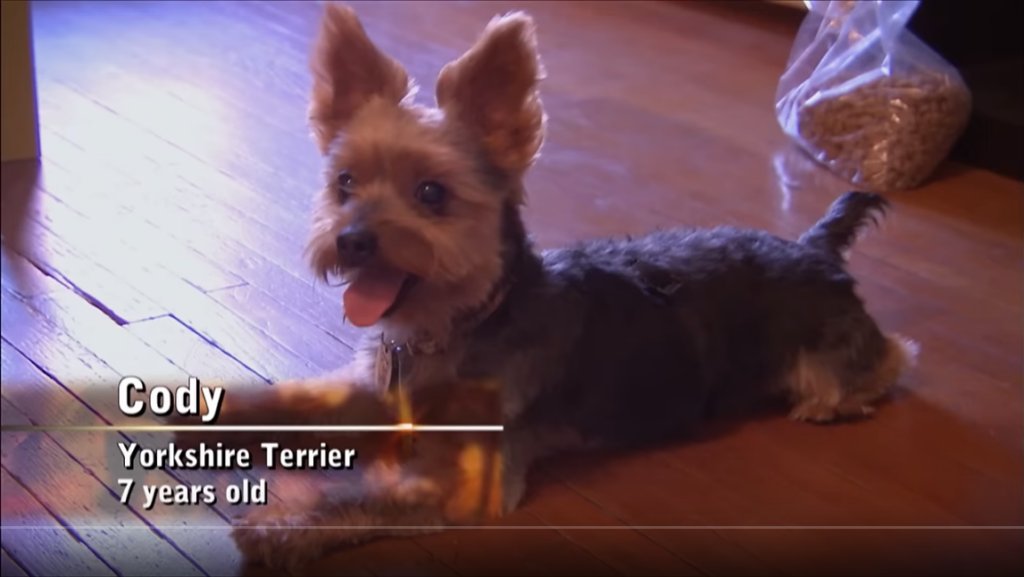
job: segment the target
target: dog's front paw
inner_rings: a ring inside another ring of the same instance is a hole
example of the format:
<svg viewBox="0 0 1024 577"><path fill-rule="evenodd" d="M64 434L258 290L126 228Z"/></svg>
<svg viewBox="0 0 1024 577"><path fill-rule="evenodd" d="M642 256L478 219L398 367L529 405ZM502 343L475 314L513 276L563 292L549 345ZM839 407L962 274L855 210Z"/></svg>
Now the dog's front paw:
<svg viewBox="0 0 1024 577"><path fill-rule="evenodd" d="M157 423L161 426L174 428L172 435L172 441L177 447L186 449L198 447L203 442L209 443L211 440L210 432L201 429L208 423L204 423L200 416L188 416L177 414L173 414L168 416L160 418Z"/></svg>
<svg viewBox="0 0 1024 577"><path fill-rule="evenodd" d="M234 520L233 537L241 553L249 560L262 563L273 569L294 574L298 568L316 560L329 549L347 545L354 540L353 528L337 525L358 525L351 521L345 498L327 498L330 493L338 493L344 485L341 481L323 475L291 472L280 472L273 478L275 502L251 508L242 516Z"/></svg>
<svg viewBox="0 0 1024 577"><path fill-rule="evenodd" d="M315 534L317 529L311 527L309 518L305 515L289 515L284 512L260 508L234 520L232 536L239 550L248 561L261 563L274 570L294 573L302 566L313 560L322 552Z"/></svg>
<svg viewBox="0 0 1024 577"><path fill-rule="evenodd" d="M813 400L808 400L794 407L790 413L790 418L796 421L807 422L817 424L825 424L855 421L872 417L877 409L872 406L856 400L841 403L837 406Z"/></svg>
<svg viewBox="0 0 1024 577"><path fill-rule="evenodd" d="M810 400L801 403L792 409L789 416L793 421L805 422L817 424L827 424L835 421L837 417L837 412L835 407L818 401Z"/></svg>
<svg viewBox="0 0 1024 577"><path fill-rule="evenodd" d="M358 540L354 531L344 527L334 527L325 525L319 515L304 513L295 514L281 509L260 507L234 520L232 536L239 550L248 561L261 563L276 571L300 574L303 567L317 560L330 550L356 545Z"/></svg>
<svg viewBox="0 0 1024 577"><path fill-rule="evenodd" d="M222 426L256 426L263 427L284 424L291 424L297 416L287 411L288 407L281 402L281 391L273 386L256 386L233 390L225 394L214 422L205 422L198 416L173 416L166 419L166 424L177 427L188 427L188 430L177 430L174 434L174 442L180 447L196 447L203 443L210 445L221 443L227 447L247 447L270 439L274 434L256 430L227 431L215 428L205 429L211 425ZM280 386L295 386L287 383ZM204 405L203 409L204 415L207 410Z"/></svg>

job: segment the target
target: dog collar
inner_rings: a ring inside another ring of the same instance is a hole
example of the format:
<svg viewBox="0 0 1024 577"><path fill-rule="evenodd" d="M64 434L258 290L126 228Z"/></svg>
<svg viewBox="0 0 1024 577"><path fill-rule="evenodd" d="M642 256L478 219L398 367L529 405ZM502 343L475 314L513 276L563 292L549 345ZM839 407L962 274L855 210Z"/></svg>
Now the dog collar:
<svg viewBox="0 0 1024 577"><path fill-rule="evenodd" d="M375 374L378 389L384 392L397 404L399 423L410 424L414 422L414 417L410 392L405 385L412 375L415 367L415 357L438 354L444 350L435 339L411 339L403 344L385 338L382 332L376 355ZM457 316L453 324L453 330L465 330L471 326L479 325L498 309L511 285L510 275L494 285L487 298L479 305ZM408 457L414 453L412 432L404 435L401 441L403 454Z"/></svg>
<svg viewBox="0 0 1024 577"><path fill-rule="evenodd" d="M504 278L493 286L486 299L476 306L462 311L455 316L451 324L450 333L465 332L482 323L498 309L512 284L510 278ZM382 334L381 342L383 346L399 351L405 357L409 357L407 362L411 365L412 357L437 355L445 352L447 346L431 335L410 338L403 343L399 343L395 341L386 341Z"/></svg>
<svg viewBox="0 0 1024 577"><path fill-rule="evenodd" d="M412 356L408 351L408 347L384 339L382 334L376 357L376 377L378 388L383 391L397 405L398 413L398 423L405 425L412 425L414 421L410 392L404 384L412 373ZM414 451L412 431L402 433L400 450L405 458L411 457Z"/></svg>
<svg viewBox="0 0 1024 577"><path fill-rule="evenodd" d="M412 373L413 357L408 346L400 344L392 340L386 340L382 334L376 357L376 379L379 389L392 393L396 391L403 383L407 381Z"/></svg>

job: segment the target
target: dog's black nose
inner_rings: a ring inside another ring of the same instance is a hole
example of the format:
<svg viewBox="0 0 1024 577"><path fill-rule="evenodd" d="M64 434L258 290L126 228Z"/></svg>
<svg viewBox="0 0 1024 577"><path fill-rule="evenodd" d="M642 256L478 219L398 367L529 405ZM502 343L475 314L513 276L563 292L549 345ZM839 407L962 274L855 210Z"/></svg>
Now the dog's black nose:
<svg viewBox="0 0 1024 577"><path fill-rule="evenodd" d="M372 232L364 228L357 228L349 227L342 231L336 238L336 248L340 259L349 264L355 265L374 256L377 250L377 238Z"/></svg>

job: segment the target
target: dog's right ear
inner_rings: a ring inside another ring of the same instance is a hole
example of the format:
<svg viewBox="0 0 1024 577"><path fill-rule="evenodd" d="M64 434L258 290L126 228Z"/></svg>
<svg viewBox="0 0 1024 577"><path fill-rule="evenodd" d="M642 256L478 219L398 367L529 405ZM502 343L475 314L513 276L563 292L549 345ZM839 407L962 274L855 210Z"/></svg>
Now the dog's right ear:
<svg viewBox="0 0 1024 577"><path fill-rule="evenodd" d="M358 18L352 9L340 3L328 2L323 13L319 32L311 55L310 66L313 82L309 115L309 121L321 153L326 154L331 144L363 106L377 98L397 106L414 88L403 66L379 50L368 37Z"/></svg>
<svg viewBox="0 0 1024 577"><path fill-rule="evenodd" d="M440 108L476 132L492 162L501 169L520 175L529 168L538 156L545 132L545 116L539 94L539 84L545 73L538 54L534 20L525 13L515 12L492 19L471 49L458 59L443 68L437 81L436 98Z"/></svg>

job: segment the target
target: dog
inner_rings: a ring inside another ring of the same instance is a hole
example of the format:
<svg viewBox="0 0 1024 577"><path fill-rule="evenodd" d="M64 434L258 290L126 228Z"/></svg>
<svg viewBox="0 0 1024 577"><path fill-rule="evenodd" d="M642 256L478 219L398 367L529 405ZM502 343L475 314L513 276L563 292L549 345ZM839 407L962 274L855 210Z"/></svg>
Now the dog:
<svg viewBox="0 0 1024 577"><path fill-rule="evenodd" d="M323 478L240 517L232 534L243 554L274 567L293 568L333 549L383 536L410 535L487 521L515 510L525 495L527 473L538 460L571 451L626 450L684 437L694 426L730 409L774 397L789 399L792 419L820 423L866 416L915 360L916 344L882 332L858 296L845 258L860 233L885 215L890 204L880 195L853 191L838 198L825 216L795 242L760 231L729 228L660 230L642 237L592 240L543 252L533 249L521 215L526 196L523 177L541 152L546 119L537 87L544 76L532 19L522 12L496 17L466 53L443 68L436 83L436 108L413 104L414 85L404 68L374 45L350 7L328 3L310 61L313 81L308 120L327 169L315 209L307 255L318 277L345 282L343 314L367 335L351 363L332 375L227 395L218 424L365 424L407 422L438 424L503 424L502 432L418 433L410 453L401 434L361 433L342 437L359 450L361 489ZM239 446L276 439L296 446L321 442L267 433L215 438ZM179 444L194 444L204 437L180 432Z"/></svg>

